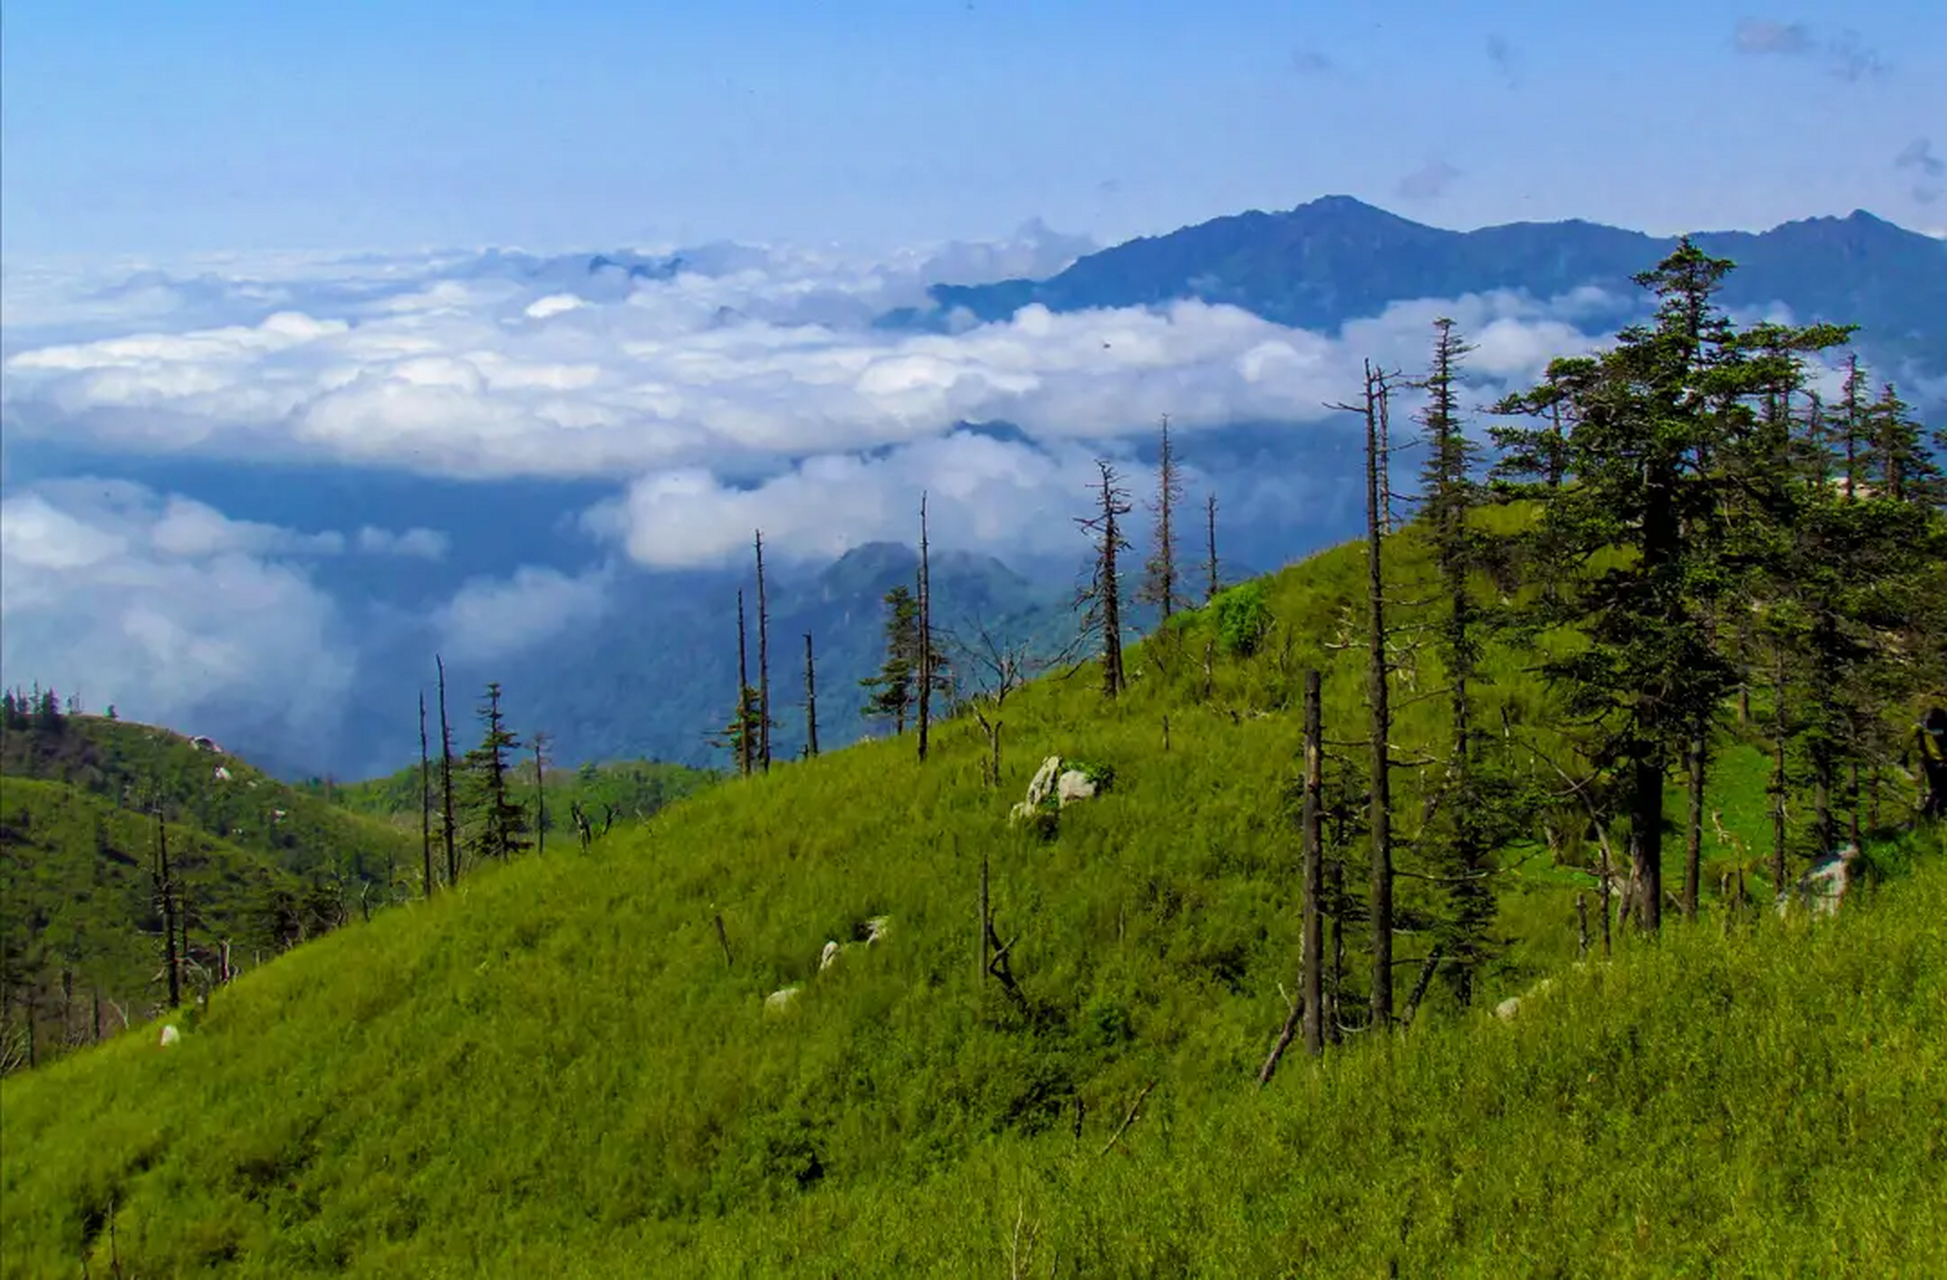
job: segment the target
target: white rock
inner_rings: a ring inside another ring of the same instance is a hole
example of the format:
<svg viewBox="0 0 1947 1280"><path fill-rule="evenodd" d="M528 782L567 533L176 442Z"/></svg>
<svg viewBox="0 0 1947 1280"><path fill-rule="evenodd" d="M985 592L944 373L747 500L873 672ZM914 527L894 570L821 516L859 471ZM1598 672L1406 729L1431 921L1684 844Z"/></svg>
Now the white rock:
<svg viewBox="0 0 1947 1280"><path fill-rule="evenodd" d="M822 951L819 968L821 972L831 967L838 957L841 951L839 944L835 941L828 940Z"/></svg>
<svg viewBox="0 0 1947 1280"><path fill-rule="evenodd" d="M159 1040L159 1047L168 1047L177 1044L181 1038L178 1028L173 1024L165 1024L161 1030Z"/></svg>
<svg viewBox="0 0 1947 1280"><path fill-rule="evenodd" d="M1051 756L1045 759L1029 785L1026 803L1029 808L1037 807L1050 796L1057 784L1061 771L1061 757Z"/></svg>
<svg viewBox="0 0 1947 1280"><path fill-rule="evenodd" d="M1078 770L1067 770L1059 775L1057 792L1060 805L1065 806L1072 802L1094 797L1097 792L1096 784L1084 773Z"/></svg>
<svg viewBox="0 0 1947 1280"><path fill-rule="evenodd" d="M767 1014L776 1014L785 1012L799 993L800 988L794 985L773 992L765 998L764 1009Z"/></svg>
<svg viewBox="0 0 1947 1280"><path fill-rule="evenodd" d="M1505 1021L1511 1021L1519 1011L1522 1002L1520 997L1510 997L1500 1002L1493 1011L1495 1018Z"/></svg>

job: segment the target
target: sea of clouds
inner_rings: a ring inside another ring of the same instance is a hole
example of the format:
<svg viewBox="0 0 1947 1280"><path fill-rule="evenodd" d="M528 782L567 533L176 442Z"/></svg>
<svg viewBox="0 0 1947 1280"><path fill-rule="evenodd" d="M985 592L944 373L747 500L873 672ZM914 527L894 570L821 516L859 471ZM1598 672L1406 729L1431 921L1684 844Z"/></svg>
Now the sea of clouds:
<svg viewBox="0 0 1947 1280"><path fill-rule="evenodd" d="M1152 477L1144 451L1167 413L1196 495L1214 488L1260 566L1308 550L1327 521L1303 518L1306 504L1347 511L1346 475L1320 470L1315 439L1348 423L1326 405L1355 395L1365 359L1410 372L1423 368L1435 318L1451 316L1477 349L1467 358L1470 404L1535 379L1553 356L1589 349L1616 301L1589 290L1550 300L1506 294L1402 301L1327 333L1285 329L1236 308L1184 301L1151 308L1055 314L1033 305L1007 321L918 334L873 323L894 308L926 305L928 285L1050 275L1093 246L1032 223L1009 240L870 256L832 250L728 245L607 256L461 252L220 260L173 264L7 267L0 374L0 678L81 690L89 705L183 727L225 715L265 733L326 742L379 645L422 644L476 657L512 657L570 625L599 623L618 577L740 564L756 527L780 564L817 564L871 539L913 540L917 495L926 491L936 545L989 552L1013 563L1055 562L1083 550L1076 526L1099 455L1118 458L1138 494ZM546 555L505 544L506 503L304 504L306 486L349 474L441 487L440 493L513 492L551 537ZM190 493L152 475L222 476Z"/></svg>

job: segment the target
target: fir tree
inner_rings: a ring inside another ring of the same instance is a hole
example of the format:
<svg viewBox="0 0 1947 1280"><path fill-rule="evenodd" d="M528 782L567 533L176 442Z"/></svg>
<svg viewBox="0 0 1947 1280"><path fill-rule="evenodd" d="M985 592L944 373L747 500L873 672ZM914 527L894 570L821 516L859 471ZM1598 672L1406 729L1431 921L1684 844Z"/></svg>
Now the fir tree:
<svg viewBox="0 0 1947 1280"><path fill-rule="evenodd" d="M471 821L468 825L469 847L477 858L507 858L526 846L527 819L524 807L511 796L508 781L509 757L524 744L506 727L501 709L501 686L491 681L477 713L484 730L481 742L462 759Z"/></svg>

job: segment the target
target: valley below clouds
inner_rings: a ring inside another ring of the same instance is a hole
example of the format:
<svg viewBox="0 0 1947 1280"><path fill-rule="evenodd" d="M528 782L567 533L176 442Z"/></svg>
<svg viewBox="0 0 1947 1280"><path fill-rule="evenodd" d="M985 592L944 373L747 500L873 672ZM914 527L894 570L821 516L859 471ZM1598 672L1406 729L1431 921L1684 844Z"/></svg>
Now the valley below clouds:
<svg viewBox="0 0 1947 1280"><path fill-rule="evenodd" d="M880 255L722 244L671 254L539 255L504 252L237 260L113 272L9 267L0 389L0 604L6 613L0 675L79 693L89 707L246 741L288 772L389 770L417 750L411 695L441 650L467 680L503 678L518 712L545 721L547 654L608 628L602 648L721 645L728 637L669 633L731 608L758 527L780 574L801 579L864 543L916 540L919 493L927 492L935 546L981 553L1066 591L1086 548L1077 526L1098 455L1117 459L1139 499L1148 486L1156 424L1168 414L1194 502L1219 494L1225 558L1266 569L1350 532L1356 513L1350 421L1325 406L1353 394L1365 359L1412 374L1423 365L1433 319L1450 315L1470 339L1468 403L1483 404L1539 375L1549 359L1598 342L1618 302L1594 289L1543 299L1512 293L1402 300L1325 333L1278 326L1238 307L1190 301L1056 314L1036 304L993 324L953 315L924 333L882 319L928 303L928 285L1050 275L1093 246L1032 223L1009 241ZM670 744L618 733L603 741L644 750ZM701 593L712 601L704 616L671 603Z"/></svg>

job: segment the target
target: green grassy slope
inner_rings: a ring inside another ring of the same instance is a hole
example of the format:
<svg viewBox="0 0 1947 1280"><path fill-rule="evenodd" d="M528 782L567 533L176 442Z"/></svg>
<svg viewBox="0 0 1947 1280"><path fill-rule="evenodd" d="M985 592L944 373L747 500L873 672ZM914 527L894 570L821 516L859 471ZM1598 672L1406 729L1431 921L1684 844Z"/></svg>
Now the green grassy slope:
<svg viewBox="0 0 1947 1280"><path fill-rule="evenodd" d="M1939 1133L1941 946L1933 927L1947 890L1935 865L1812 932L1764 918L1720 937L1724 908L1658 946L1622 941L1614 968L1574 977L1511 1027L1456 1008L1438 984L1410 1037L1349 1046L1318 1069L1295 1060L1262 1096L1250 1086L1296 975L1297 851L1287 803L1299 740L1288 706L1305 665L1325 664L1328 738L1363 735L1358 653L1330 648L1362 577L1358 555L1344 548L1278 575L1267 596L1278 623L1250 659L1215 654L1203 697L1204 616L1132 655L1133 688L1105 708L1088 668L1023 689L1007 701L1003 787L980 785L984 740L969 718L942 723L923 768L908 739L864 745L709 789L580 853L524 860L290 953L225 990L172 1050L133 1037L1 1086L0 1255L10 1276L107 1266L110 1244L143 1274L763 1274L798 1266L870 1274L1000 1272L1033 1234L1036 1273L1374 1274L1390 1258L1409 1274L1616 1274L1693 1266L1715 1246L1737 1274L1813 1271L1828 1261L1911 1267L1942 1216L1947 1150L1918 1134ZM1489 1002L1574 954L1573 897L1589 880L1539 854L1510 876L1502 906L1509 961L1487 977ZM1007 828L1006 811L1051 752L1113 766L1114 789L1067 811L1052 844ZM981 855L991 857L995 913L1026 999L1019 1007L975 979L976 886ZM1498 655L1509 732L1549 745L1541 695ZM1712 797L1727 826L1760 848L1765 817L1741 786ZM820 948L888 915L887 937L817 972ZM1436 701L1403 708L1402 749L1438 745ZM1099 1153L1149 1083L1155 1088L1117 1150ZM782 1017L763 1012L764 996L789 983L804 988ZM1410 817L1421 798L1403 779L1398 807ZM1423 661L1404 680L1438 686ZM1429 890L1401 881L1408 910Z"/></svg>
<svg viewBox="0 0 1947 1280"><path fill-rule="evenodd" d="M163 927L152 878L157 831L149 816L125 810L68 784L0 777L0 927L11 978L43 977L42 1055L51 1056L62 1037L94 1037L95 994L109 1003L101 1034L119 1029L115 1006L134 1006L130 1016L145 1018L167 990L155 977L163 969L159 938ZM276 950L274 927L265 910L279 891L296 896L303 882L259 855L180 824L169 824L167 834L173 868L190 915L191 956L208 960L219 941L230 940L235 963L245 967L256 953Z"/></svg>
<svg viewBox="0 0 1947 1280"><path fill-rule="evenodd" d="M119 1026L118 1006L137 1019L150 1017L167 991L153 976L162 969L161 922L152 875L157 847L151 800L160 795L186 918L187 956L213 966L220 943L228 940L237 966L329 927L340 915L382 905L403 891L418 862L418 838L364 816L347 813L275 780L234 756L197 749L186 737L150 726L77 714L50 725L13 725L0 734L0 936L7 1044L25 1058L29 1007L37 1027L35 1056L45 1061L73 1040L94 1038L96 993L107 1005L104 1032Z"/></svg>
<svg viewBox="0 0 1947 1280"><path fill-rule="evenodd" d="M167 814L245 849L260 853L298 875L337 873L349 879L384 881L389 871L414 864L419 842L384 824L370 822L273 778L233 755L197 749L187 737L164 728L88 715L64 716L56 730L31 727L8 730L0 740L0 774L67 783L124 808L146 807L159 792Z"/></svg>
<svg viewBox="0 0 1947 1280"><path fill-rule="evenodd" d="M577 769L549 769L546 774L547 829L565 844L574 839L570 805L579 802L598 826L610 807L618 820L649 818L665 805L696 792L720 779L720 773L675 764L637 760L584 765ZM413 764L384 777L329 787L328 800L351 812L381 818L418 832L422 790L419 765ZM535 769L531 758L514 761L508 776L515 800L528 808L531 831L533 822ZM304 787L313 795L327 795L323 783ZM438 787L438 761L433 761L433 786Z"/></svg>

